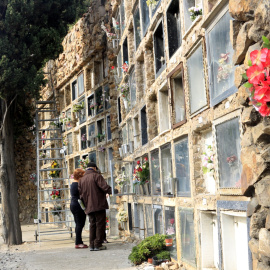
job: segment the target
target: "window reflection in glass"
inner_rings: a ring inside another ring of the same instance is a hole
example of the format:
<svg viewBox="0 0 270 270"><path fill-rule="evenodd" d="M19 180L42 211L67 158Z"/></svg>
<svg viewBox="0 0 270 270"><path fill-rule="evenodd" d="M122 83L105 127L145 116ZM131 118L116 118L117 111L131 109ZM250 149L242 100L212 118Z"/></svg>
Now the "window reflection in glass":
<svg viewBox="0 0 270 270"><path fill-rule="evenodd" d="M159 150L158 150L151 152L151 173L152 185L152 189L153 195L159 195L161 194L161 190L160 173L159 156Z"/></svg>
<svg viewBox="0 0 270 270"><path fill-rule="evenodd" d="M165 207L165 234L171 237L172 241L172 243L171 245L167 245L166 249L170 251L170 256L176 259L177 259L176 240L176 236L175 217L175 208L173 207Z"/></svg>
<svg viewBox="0 0 270 270"><path fill-rule="evenodd" d="M184 10L184 15L185 27L185 31L186 33L188 29L189 29L192 24L192 19L191 21L190 13L188 9L195 6L195 0L183 0Z"/></svg>
<svg viewBox="0 0 270 270"><path fill-rule="evenodd" d="M152 212L152 205L146 204L145 205L145 211L146 223L147 229L146 227L147 232L147 236L152 236L153 234L153 229Z"/></svg>
<svg viewBox="0 0 270 270"><path fill-rule="evenodd" d="M200 45L192 54L187 61L188 73L189 82L190 98L190 110L191 114L199 110L205 106L207 105L205 86L204 72L203 57L202 45Z"/></svg>
<svg viewBox="0 0 270 270"><path fill-rule="evenodd" d="M195 264L196 262L195 242L194 231L194 222L193 211L191 210L180 210L180 216L181 236L181 255L182 259Z"/></svg>
<svg viewBox="0 0 270 270"><path fill-rule="evenodd" d="M161 162L163 186L163 195L173 195L174 190L173 192L172 177L172 166L171 159L172 161L171 153L171 149L170 145L168 145L161 149Z"/></svg>
<svg viewBox="0 0 270 270"><path fill-rule="evenodd" d="M188 138L185 138L177 142L175 142L175 163L177 183L176 182L177 188L177 195L180 196L190 196L190 174L189 161L188 142Z"/></svg>
<svg viewBox="0 0 270 270"><path fill-rule="evenodd" d="M138 47L141 41L141 33L140 16L140 12L139 8L137 8L134 14L134 26L135 42L135 49L137 50Z"/></svg>
<svg viewBox="0 0 270 270"><path fill-rule="evenodd" d="M162 206L158 205L153 205L154 222L155 234L163 234L163 230L164 224L163 226L163 221Z"/></svg>
<svg viewBox="0 0 270 270"><path fill-rule="evenodd" d="M216 130L217 150L218 154L219 176L219 186L222 188L241 188L241 181L240 181L242 166L240 160L240 155L241 151L240 142L239 118L235 118L225 122L216 126Z"/></svg>
<svg viewBox="0 0 270 270"><path fill-rule="evenodd" d="M78 77L78 96L82 95L84 91L84 76L83 71Z"/></svg>
<svg viewBox="0 0 270 270"><path fill-rule="evenodd" d="M227 11L208 34L208 46L207 46L210 66L211 74L210 80L211 80L210 86L211 90L211 103L213 106L237 90L234 84L234 73L235 67L233 63L233 53L234 51L230 39L230 22L232 19L228 11Z"/></svg>

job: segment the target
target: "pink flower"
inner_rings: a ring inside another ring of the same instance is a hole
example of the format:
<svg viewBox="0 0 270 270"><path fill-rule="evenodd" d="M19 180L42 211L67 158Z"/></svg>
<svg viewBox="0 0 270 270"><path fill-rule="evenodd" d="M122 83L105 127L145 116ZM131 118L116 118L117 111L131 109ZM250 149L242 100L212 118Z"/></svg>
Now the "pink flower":
<svg viewBox="0 0 270 270"><path fill-rule="evenodd" d="M270 114L270 102L265 102L267 103L263 103L259 108L259 111L262 116L269 116Z"/></svg>
<svg viewBox="0 0 270 270"><path fill-rule="evenodd" d="M252 51L250 54L250 58L252 62L253 65L257 65L258 67L263 68L267 58L268 50L267 48L263 48L263 49L259 51L257 50Z"/></svg>
<svg viewBox="0 0 270 270"><path fill-rule="evenodd" d="M246 73L248 78L249 83L254 84L258 84L265 79L264 68L262 67L252 65L249 69L248 69Z"/></svg>

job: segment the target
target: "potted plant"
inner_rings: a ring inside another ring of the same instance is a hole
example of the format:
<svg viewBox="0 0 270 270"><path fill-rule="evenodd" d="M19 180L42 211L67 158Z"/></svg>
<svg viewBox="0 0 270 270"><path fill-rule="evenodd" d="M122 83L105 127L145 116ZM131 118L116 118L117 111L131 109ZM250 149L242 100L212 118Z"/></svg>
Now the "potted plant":
<svg viewBox="0 0 270 270"><path fill-rule="evenodd" d="M98 138L99 142L103 141L104 137L105 139L105 134L103 133L104 134L99 133L96 137Z"/></svg>
<svg viewBox="0 0 270 270"><path fill-rule="evenodd" d="M190 14L191 21L193 21L200 15L202 15L202 7L201 5L197 5L195 6L190 8L187 10L191 13Z"/></svg>
<svg viewBox="0 0 270 270"><path fill-rule="evenodd" d="M143 185L149 182L150 175L149 166L149 162L147 157L145 157L142 164L141 163L140 161L137 161L137 165L134 170L133 173L133 181L134 185L140 184L138 185Z"/></svg>
<svg viewBox="0 0 270 270"><path fill-rule="evenodd" d="M50 170L49 176L52 178L58 178L60 174L60 170L52 170L51 172ZM55 159L51 164L51 168L53 169L58 168L60 167L57 161Z"/></svg>
<svg viewBox="0 0 270 270"><path fill-rule="evenodd" d="M118 86L118 90L123 100L125 109L129 108L128 107L129 95L129 85L128 83L124 83L124 84Z"/></svg>
<svg viewBox="0 0 270 270"><path fill-rule="evenodd" d="M165 255L161 252L166 251L165 241L165 235L159 234L154 234L156 235L152 236L146 238L137 245L137 246L133 247L132 251L128 258L132 263L136 265L140 264L144 261L145 261L149 258L153 258L153 264L159 260L159 259L156 254L162 254L158 256L161 257L165 257Z"/></svg>
<svg viewBox="0 0 270 270"><path fill-rule="evenodd" d="M166 247L170 247L173 246L173 239L172 235L166 235L165 241Z"/></svg>
<svg viewBox="0 0 270 270"><path fill-rule="evenodd" d="M80 103L74 104L72 108L72 112L76 113L75 114L76 119L77 118L79 117L79 113L85 108L85 106L84 102L82 102Z"/></svg>

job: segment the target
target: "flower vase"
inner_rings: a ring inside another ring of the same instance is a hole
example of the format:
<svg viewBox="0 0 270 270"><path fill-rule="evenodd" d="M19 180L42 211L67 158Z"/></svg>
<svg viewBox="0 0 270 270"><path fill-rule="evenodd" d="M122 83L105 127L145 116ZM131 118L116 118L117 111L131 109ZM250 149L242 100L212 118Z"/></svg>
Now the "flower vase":
<svg viewBox="0 0 270 270"><path fill-rule="evenodd" d="M144 190L143 185L139 185L140 195L144 195Z"/></svg>
<svg viewBox="0 0 270 270"><path fill-rule="evenodd" d="M128 108L128 101L125 99L123 99L125 109L127 110Z"/></svg>
<svg viewBox="0 0 270 270"><path fill-rule="evenodd" d="M75 112L75 118L78 119L79 115L79 113L77 112Z"/></svg>
<svg viewBox="0 0 270 270"><path fill-rule="evenodd" d="M170 247L173 246L173 238L167 238L169 239L165 239L165 241L166 247Z"/></svg>
<svg viewBox="0 0 270 270"><path fill-rule="evenodd" d="M62 132L66 131L65 130L65 125L63 124L62 123L61 128Z"/></svg>
<svg viewBox="0 0 270 270"><path fill-rule="evenodd" d="M150 188L149 183L145 183L143 186L144 192L143 194L148 196L152 193L150 193Z"/></svg>

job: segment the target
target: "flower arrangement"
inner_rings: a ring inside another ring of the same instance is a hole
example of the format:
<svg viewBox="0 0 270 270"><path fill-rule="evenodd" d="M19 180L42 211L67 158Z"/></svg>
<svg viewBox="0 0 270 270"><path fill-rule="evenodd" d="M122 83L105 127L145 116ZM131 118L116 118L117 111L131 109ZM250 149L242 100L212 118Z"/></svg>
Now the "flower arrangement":
<svg viewBox="0 0 270 270"><path fill-rule="evenodd" d="M156 6L158 2L155 0L147 0L146 3L148 7L151 6L152 8Z"/></svg>
<svg viewBox="0 0 270 270"><path fill-rule="evenodd" d="M125 62L122 66L121 68L124 74L126 74L127 73L129 68L128 61L125 61Z"/></svg>
<svg viewBox="0 0 270 270"><path fill-rule="evenodd" d="M190 17L193 22L199 15L202 15L202 7L199 3L199 5L197 5L188 9L188 10L190 13Z"/></svg>
<svg viewBox="0 0 270 270"><path fill-rule="evenodd" d="M85 142L87 140L85 132L83 135L82 133L81 140L81 141Z"/></svg>
<svg viewBox="0 0 270 270"><path fill-rule="evenodd" d="M244 79L249 80L243 85L250 90L250 100L252 104L259 113L263 116L270 116L270 77L269 73L270 65L270 41L264 35L262 38L264 42L262 50L255 50L250 53L249 67L246 72L242 75Z"/></svg>
<svg viewBox="0 0 270 270"><path fill-rule="evenodd" d="M98 148L98 151L101 152L105 152L106 148L101 146L101 147Z"/></svg>
<svg viewBox="0 0 270 270"><path fill-rule="evenodd" d="M60 194L60 190L57 190L56 187L53 187L53 189L54 189L50 195L52 200L59 199L61 198Z"/></svg>
<svg viewBox="0 0 270 270"><path fill-rule="evenodd" d="M74 113L79 112L86 107L85 106L84 102L83 101L82 103L80 103L74 104L72 108L72 112L76 112Z"/></svg>
<svg viewBox="0 0 270 270"><path fill-rule="evenodd" d="M120 30L119 23L114 17L112 17L112 21L113 27L115 31L116 32Z"/></svg>
<svg viewBox="0 0 270 270"><path fill-rule="evenodd" d="M125 184L124 183L128 181L128 179L124 173L123 173L119 175L118 176L115 180L115 183L121 187Z"/></svg>
<svg viewBox="0 0 270 270"><path fill-rule="evenodd" d="M59 118L60 123L62 124L66 124L71 121L71 118L70 117L66 117L66 116L65 112L62 112L62 114Z"/></svg>
<svg viewBox="0 0 270 270"><path fill-rule="evenodd" d="M104 22L102 22L101 26L102 30L106 33L106 35L109 41L113 41L111 40L117 38L117 35L114 33L109 32L109 31L104 24Z"/></svg>
<svg viewBox="0 0 270 270"><path fill-rule="evenodd" d="M108 231L110 227L109 224L109 218L110 217L106 216L106 231Z"/></svg>
<svg viewBox="0 0 270 270"><path fill-rule="evenodd" d="M30 173L29 180L35 184L37 180L36 177L36 173L32 173L31 175Z"/></svg>
<svg viewBox="0 0 270 270"><path fill-rule="evenodd" d="M211 145L208 145L207 148L206 152L204 152L202 158L203 164L202 166L203 174L206 174L211 177L212 176L214 176L215 169L214 168L214 153Z"/></svg>
<svg viewBox="0 0 270 270"><path fill-rule="evenodd" d="M90 162L88 157L84 158L86 159L82 159L78 160L79 167L80 169L84 169L84 171L87 167L87 164Z"/></svg>
<svg viewBox="0 0 270 270"><path fill-rule="evenodd" d="M48 155L49 153L44 152L40 152L39 157L43 159L45 159Z"/></svg>
<svg viewBox="0 0 270 270"><path fill-rule="evenodd" d="M137 164L133 172L133 184L135 185L137 184L144 185L144 184L149 182L150 173L149 168L149 162L147 157L145 157L142 164L141 163L140 161L137 161Z"/></svg>
<svg viewBox="0 0 270 270"><path fill-rule="evenodd" d="M61 171L57 170L52 171L54 170L50 171L49 176L53 178L58 178L60 174L60 172ZM54 160L51 164L51 167L52 169L59 168L59 163L58 165L57 161Z"/></svg>
<svg viewBox="0 0 270 270"><path fill-rule="evenodd" d="M222 81L227 80L229 76L233 69L233 67L232 65L228 63L229 59L229 54L231 53L227 53L223 54L224 53L220 54L220 59L218 60L219 66L218 65L217 79L218 83Z"/></svg>
<svg viewBox="0 0 270 270"><path fill-rule="evenodd" d="M118 86L118 90L120 94L123 99L128 100L129 90L129 85L128 83L124 83L124 84Z"/></svg>
<svg viewBox="0 0 270 270"><path fill-rule="evenodd" d="M98 135L96 136L100 141L104 139L105 137L105 133L101 134L103 133L98 133Z"/></svg>
<svg viewBox="0 0 270 270"><path fill-rule="evenodd" d="M174 227L171 226L167 228L166 233L168 235L174 235L175 234L175 230Z"/></svg>
<svg viewBox="0 0 270 270"><path fill-rule="evenodd" d="M230 167L234 166L237 160L237 157L234 155L233 155L229 157L228 156L226 160L228 164Z"/></svg>
<svg viewBox="0 0 270 270"><path fill-rule="evenodd" d="M63 146L67 146L68 144L67 136L64 136L62 142Z"/></svg>
<svg viewBox="0 0 270 270"><path fill-rule="evenodd" d="M56 121L51 121L53 122L50 122L49 126L54 127L54 126L60 128L62 124L60 122Z"/></svg>
<svg viewBox="0 0 270 270"><path fill-rule="evenodd" d="M128 219L128 215L127 211L126 211L121 207L120 207L116 216L116 218L119 224L121 222L126 222Z"/></svg>
<svg viewBox="0 0 270 270"><path fill-rule="evenodd" d="M89 108L92 110L96 109L98 105L97 103L92 103L94 104L91 104Z"/></svg>

